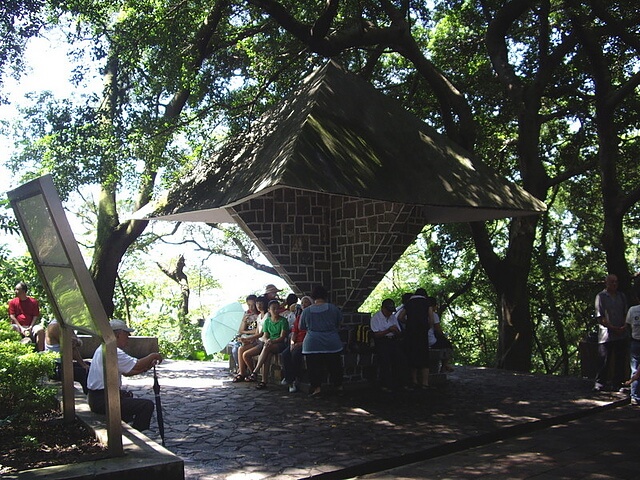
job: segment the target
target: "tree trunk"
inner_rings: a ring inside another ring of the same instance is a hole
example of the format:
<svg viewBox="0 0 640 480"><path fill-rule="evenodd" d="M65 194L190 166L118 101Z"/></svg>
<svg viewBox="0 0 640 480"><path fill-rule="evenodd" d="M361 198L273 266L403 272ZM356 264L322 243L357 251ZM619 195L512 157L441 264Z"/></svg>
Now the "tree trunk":
<svg viewBox="0 0 640 480"><path fill-rule="evenodd" d="M509 282L503 277L503 281L496 284L500 301L499 324L500 331L497 358L497 367L509 370L528 372L531 370L531 362L533 331L529 307L528 292L525 285L520 282Z"/></svg>
<svg viewBox="0 0 640 480"><path fill-rule="evenodd" d="M181 315L185 319L189 312L189 307L190 289L187 275L184 273L185 261L184 256L180 255L173 270L170 270L164 267L160 264L156 262L161 271L179 285L181 292Z"/></svg>
<svg viewBox="0 0 640 480"><path fill-rule="evenodd" d="M497 356L497 367L517 371L531 371L532 337L533 328L529 304L528 278L531 262L533 245L538 217L530 216L512 220L510 230L510 243L507 255L502 259L496 255L490 241L485 225L481 223L471 223L472 233L478 254L483 267L496 291L498 312L499 342Z"/></svg>
<svg viewBox="0 0 640 480"><path fill-rule="evenodd" d="M602 245L606 255L607 272L617 275L620 283L619 288L623 291L628 291L631 285L631 277L626 257L626 248L623 230L623 218L626 211L624 207L625 201L617 179L616 164L619 158L618 145L619 139L615 129L615 118L612 110L607 105L597 105L596 110L596 121L598 130L599 148L598 157L600 166L604 213L604 224L601 236Z"/></svg>
<svg viewBox="0 0 640 480"><path fill-rule="evenodd" d="M541 240L541 244L539 250L538 262L540 266L542 282L541 288L543 289L545 302L549 310L549 315L554 327L561 352L561 357L555 360L551 366L546 360L545 363L546 373L555 373L556 368L560 366L562 375L569 375L569 350L565 333L565 329L558 309L557 294L561 295L563 292L557 292L552 277L551 267L557 262L557 257L550 257L547 252L560 249L562 245L556 245L550 248L547 240L549 237L549 215L545 214L542 218L542 223L540 236ZM547 353L542 350L542 345L540 345L540 354L544 361ZM550 203L554 203L552 198Z"/></svg>
<svg viewBox="0 0 640 480"><path fill-rule="evenodd" d="M142 233L149 222L140 220L132 220L119 224L115 207L115 194L103 188L99 199L97 235L90 272L93 278L96 289L108 316L112 316L114 312L113 298L118 271L121 260L129 247Z"/></svg>

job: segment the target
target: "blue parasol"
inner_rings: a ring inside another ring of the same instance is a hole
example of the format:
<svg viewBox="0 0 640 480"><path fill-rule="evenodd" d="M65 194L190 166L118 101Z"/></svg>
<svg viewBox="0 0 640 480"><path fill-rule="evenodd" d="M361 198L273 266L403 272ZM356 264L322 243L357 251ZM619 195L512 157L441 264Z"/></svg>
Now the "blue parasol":
<svg viewBox="0 0 640 480"><path fill-rule="evenodd" d="M238 301L225 306L220 309L210 318L206 320L202 328L201 336L207 354L211 354L222 351L236 335L245 312L242 305Z"/></svg>

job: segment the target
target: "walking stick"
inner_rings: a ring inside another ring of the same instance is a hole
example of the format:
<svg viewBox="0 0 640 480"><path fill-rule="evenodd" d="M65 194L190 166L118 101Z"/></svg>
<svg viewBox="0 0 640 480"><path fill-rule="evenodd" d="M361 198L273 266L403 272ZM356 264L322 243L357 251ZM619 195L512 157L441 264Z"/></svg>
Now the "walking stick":
<svg viewBox="0 0 640 480"><path fill-rule="evenodd" d="M155 395L155 399L157 419L158 427L159 431L162 441L162 445L164 448L165 444L164 426L162 409L160 395L160 387L158 381L155 364L153 367L154 381L153 390Z"/></svg>

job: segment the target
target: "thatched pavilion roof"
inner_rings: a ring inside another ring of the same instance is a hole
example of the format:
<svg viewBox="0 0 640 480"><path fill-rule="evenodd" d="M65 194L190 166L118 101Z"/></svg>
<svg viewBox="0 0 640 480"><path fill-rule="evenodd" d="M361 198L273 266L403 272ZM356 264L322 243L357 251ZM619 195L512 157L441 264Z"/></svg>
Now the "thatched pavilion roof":
<svg viewBox="0 0 640 480"><path fill-rule="evenodd" d="M194 169L193 174L170 192L166 203L152 216L164 220L226 222L233 221L227 208L280 188L286 188L419 206L423 206L425 224L484 220L541 213L546 205L518 186L506 180L413 115L392 99L377 91L372 85L345 71L334 62L330 62L305 79L300 89L253 124L249 132L229 141L215 157Z"/></svg>

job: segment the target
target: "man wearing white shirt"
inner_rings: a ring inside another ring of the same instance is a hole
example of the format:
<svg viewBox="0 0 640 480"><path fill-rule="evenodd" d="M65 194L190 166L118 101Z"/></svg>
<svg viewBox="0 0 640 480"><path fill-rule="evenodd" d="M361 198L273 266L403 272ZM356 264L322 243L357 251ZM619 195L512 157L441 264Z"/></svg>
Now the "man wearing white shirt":
<svg viewBox="0 0 640 480"><path fill-rule="evenodd" d="M406 360L402 351L400 339L400 326L395 314L396 310L394 301L391 299L386 299L382 302L381 310L371 317L370 327L374 337L376 353L378 357L378 361L380 374L381 388L384 392L389 392L395 387L401 387L405 385L406 367Z"/></svg>
<svg viewBox="0 0 640 480"><path fill-rule="evenodd" d="M630 396L632 405L640 405L640 392L638 392L638 373L640 370L640 305L636 305L629 308L626 318L626 322L631 333L630 359L631 363L630 365L632 378L636 379L632 382L626 382L631 384Z"/></svg>
<svg viewBox="0 0 640 480"><path fill-rule="evenodd" d="M122 349L127 346L130 333L135 331L127 326L123 320L111 320L110 325L114 332L116 338L118 371L120 375L131 376L149 371L155 365L162 362L162 356L158 353L152 353L140 359L128 355ZM121 390L120 400L121 404L121 416L123 421L131 423L132 427L140 431L148 429L154 409L154 403L149 399L133 398L133 394ZM91 411L101 414L106 414L106 407L104 385L103 349L99 347L95 351L91 364L87 380L88 392L88 401Z"/></svg>

